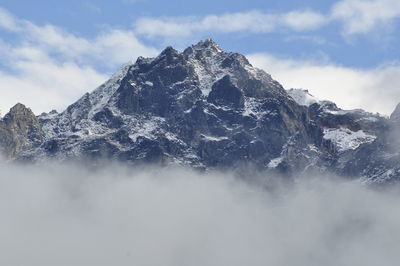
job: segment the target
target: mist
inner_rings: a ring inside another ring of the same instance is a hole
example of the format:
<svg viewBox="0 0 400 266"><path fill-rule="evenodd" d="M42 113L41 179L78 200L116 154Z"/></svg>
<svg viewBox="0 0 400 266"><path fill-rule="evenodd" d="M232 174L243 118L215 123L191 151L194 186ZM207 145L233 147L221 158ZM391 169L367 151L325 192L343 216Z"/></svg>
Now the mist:
<svg viewBox="0 0 400 266"><path fill-rule="evenodd" d="M334 178L316 176L298 179L292 184L275 182L269 187L246 183L227 173L213 173L201 174L185 169L134 169L116 165L104 167L95 171L74 165L20 166L1 165L0 170L0 265L14 266L71 266L109 265L172 266L187 265L196 266L273 265L277 266L300 265L314 266L327 265L398 265L400 242L400 192L396 189L374 190L355 181L345 181Z"/></svg>

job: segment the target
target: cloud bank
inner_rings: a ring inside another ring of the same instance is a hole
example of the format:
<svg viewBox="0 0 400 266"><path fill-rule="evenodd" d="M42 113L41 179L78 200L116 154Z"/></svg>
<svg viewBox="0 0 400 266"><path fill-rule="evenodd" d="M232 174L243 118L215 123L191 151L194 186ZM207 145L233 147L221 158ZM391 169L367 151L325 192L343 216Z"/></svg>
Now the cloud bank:
<svg viewBox="0 0 400 266"><path fill-rule="evenodd" d="M84 266L93 265L132 265L165 266L188 265L198 266L287 265L366 265L382 265L389 266L398 264L398 244L400 240L398 207L400 202L398 191L377 192L366 188L357 183L331 181L319 178L303 180L292 186L280 186L267 190L236 180L227 174L200 175L186 170L179 169L142 171L120 167L101 168L96 171L69 166L21 167L1 166L0 187L0 233L1 265L27 265L31 266L70 265Z"/></svg>
<svg viewBox="0 0 400 266"><path fill-rule="evenodd" d="M270 74L287 88L299 88L308 89L313 95L322 100L330 100L336 103L341 107L347 109L354 109L361 108L371 112L377 112L387 115L391 114L400 100L400 65L396 62L382 65L372 69L355 69L342 66L329 62L310 60L296 60L288 58L280 58L267 54L253 54L248 56L249 60L257 67L263 69Z"/></svg>

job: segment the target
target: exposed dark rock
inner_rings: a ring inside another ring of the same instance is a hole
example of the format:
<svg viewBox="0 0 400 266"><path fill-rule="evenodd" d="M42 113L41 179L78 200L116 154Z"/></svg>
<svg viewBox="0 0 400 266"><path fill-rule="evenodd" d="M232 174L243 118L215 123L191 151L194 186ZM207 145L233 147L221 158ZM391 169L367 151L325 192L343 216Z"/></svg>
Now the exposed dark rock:
<svg viewBox="0 0 400 266"><path fill-rule="evenodd" d="M226 106L237 108L244 108L244 96L242 91L233 84L228 74L221 79L213 84L212 89L208 97L208 101L217 105Z"/></svg>
<svg viewBox="0 0 400 266"><path fill-rule="evenodd" d="M269 171L286 177L295 174L311 172L332 172L352 178L362 178L369 182L377 182L400 179L400 133L400 106L396 108L390 119L360 110L342 110L330 101L306 100L312 97L306 90L286 90L267 73L252 66L243 55L225 52L210 38L180 52L168 46L157 58L138 58L134 64L126 65L109 80L91 93L86 94L62 113L52 112L35 117L30 110L21 105L14 107L0 123L0 143L6 156L21 160L46 160L50 158L58 160L117 160L135 164L148 163L165 165L170 164L185 165L200 169L237 169L244 177L253 171Z"/></svg>

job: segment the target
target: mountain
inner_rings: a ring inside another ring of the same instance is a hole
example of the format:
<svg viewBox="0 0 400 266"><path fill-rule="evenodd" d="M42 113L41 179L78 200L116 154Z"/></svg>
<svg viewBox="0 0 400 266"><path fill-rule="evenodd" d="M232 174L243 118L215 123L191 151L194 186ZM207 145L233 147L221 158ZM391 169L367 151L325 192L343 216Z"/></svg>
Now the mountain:
<svg viewBox="0 0 400 266"><path fill-rule="evenodd" d="M184 165L199 169L255 169L259 171L269 171L287 176L310 171L331 172L352 178L360 177L367 182L380 182L399 179L400 173L397 169L400 159L391 144L400 125L400 107L388 118L361 110L342 110L331 102L318 100L305 90L297 89L285 90L282 85L265 72L252 66L242 54L224 52L213 40L205 40L180 52L169 46L155 58L138 58L135 63L125 65L105 83L90 93L86 94L60 114L54 111L36 117L22 105L18 105L11 110L0 123L0 137L4 155L17 161L76 160L113 160L136 164L149 163L165 165L172 164Z"/></svg>
<svg viewBox="0 0 400 266"><path fill-rule="evenodd" d="M39 121L32 111L21 104L16 104L4 118L0 120L0 150L2 154L8 157L14 157L23 151L28 150L41 144L44 140L44 133L41 128Z"/></svg>

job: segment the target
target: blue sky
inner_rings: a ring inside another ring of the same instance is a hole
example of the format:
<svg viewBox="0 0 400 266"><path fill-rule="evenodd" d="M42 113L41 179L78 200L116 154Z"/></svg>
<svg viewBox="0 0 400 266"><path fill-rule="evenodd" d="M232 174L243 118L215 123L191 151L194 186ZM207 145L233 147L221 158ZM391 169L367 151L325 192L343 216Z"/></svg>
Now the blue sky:
<svg viewBox="0 0 400 266"><path fill-rule="evenodd" d="M399 31L400 1L396 0L275 1L261 0L235 1L182 1L126 0L104 1L55 1L45 0L31 1L3 0L0 5L0 90L7 91L7 96L0 99L0 109L6 110L15 102L22 102L32 107L36 113L55 108L61 110L85 92L92 90L123 64L140 56L154 56L168 44L181 49L202 39L212 37L224 50L239 52L248 56L253 64L269 72L286 87L300 87L308 89L319 98L334 100L344 108L362 108L388 115L400 99L399 57L400 37Z"/></svg>

